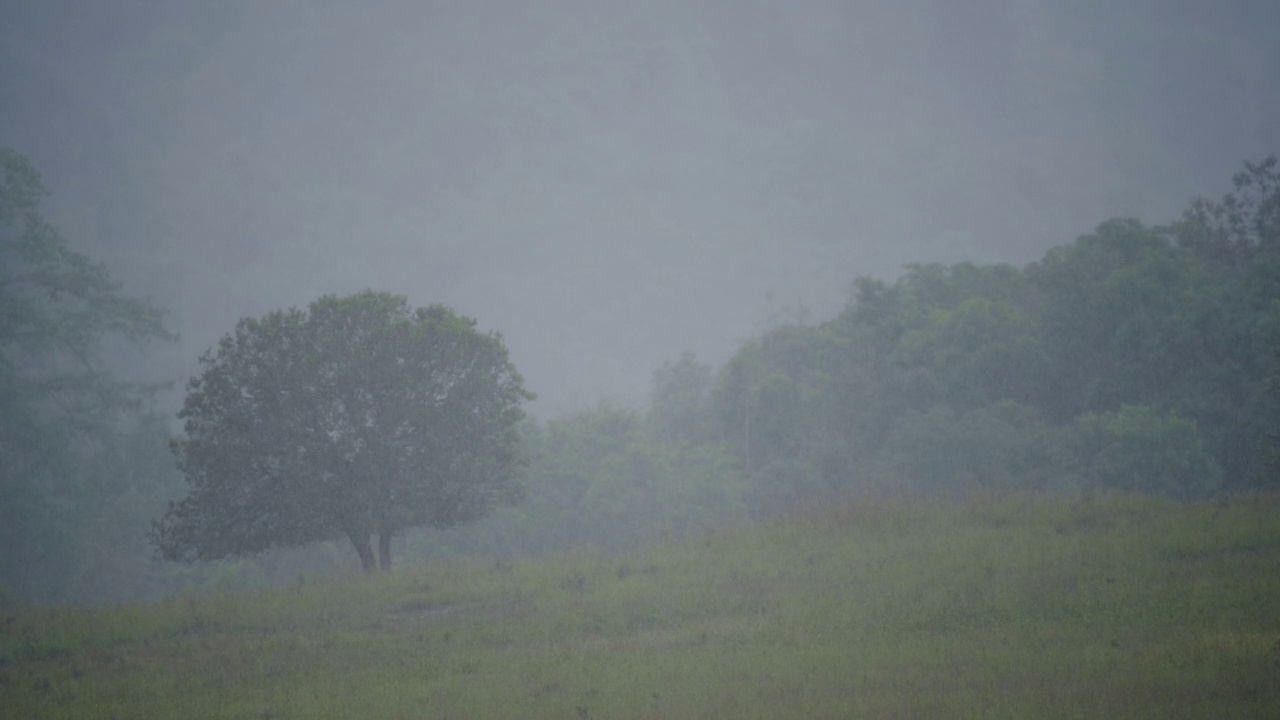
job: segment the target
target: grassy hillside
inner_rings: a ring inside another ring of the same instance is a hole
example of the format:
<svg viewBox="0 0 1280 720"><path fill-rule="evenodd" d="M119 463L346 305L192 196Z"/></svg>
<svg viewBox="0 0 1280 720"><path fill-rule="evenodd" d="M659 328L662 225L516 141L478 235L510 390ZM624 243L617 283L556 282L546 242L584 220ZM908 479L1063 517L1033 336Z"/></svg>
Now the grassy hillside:
<svg viewBox="0 0 1280 720"><path fill-rule="evenodd" d="M1280 497L1256 496L1187 506L1132 497L987 499L951 506L914 502L855 503L766 525L726 529L696 541L671 543L621 558L584 552L511 564L457 563L401 570L385 576L305 579L288 588L96 610L31 610L0 617L0 716L19 718L474 718L1153 717L1280 717Z"/></svg>

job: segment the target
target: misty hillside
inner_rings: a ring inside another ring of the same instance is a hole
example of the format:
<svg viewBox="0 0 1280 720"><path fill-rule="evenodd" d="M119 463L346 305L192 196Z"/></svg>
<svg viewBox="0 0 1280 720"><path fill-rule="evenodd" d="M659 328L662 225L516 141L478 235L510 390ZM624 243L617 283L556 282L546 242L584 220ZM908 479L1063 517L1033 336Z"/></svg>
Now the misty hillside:
<svg viewBox="0 0 1280 720"><path fill-rule="evenodd" d="M1274 494L1189 505L1138 498L1036 499L1025 495L952 504L873 502L834 506L773 523L723 529L694 541L666 543L623 557L579 552L511 563L486 561L439 563L371 578L298 576L288 587L95 610L30 610L4 614L0 646L0 704L14 717L539 718L762 717L1058 717L1271 718L1280 710L1276 668L1280 658L1280 531Z"/></svg>
<svg viewBox="0 0 1280 720"><path fill-rule="evenodd" d="M1192 202L1178 221L1158 227L1118 218L1027 265L913 264L895 282L861 277L844 312L818 323L785 322L746 342L718 369L687 353L655 370L646 409L607 404L545 420L519 410L529 396L498 335L440 305L411 312L404 298L371 291L244 320L201 360L205 372L190 383L179 437L168 418L142 405L147 390L69 365L10 375L10 387L52 388L45 404L6 394L12 448L5 506L11 537L3 574L11 600L101 603L195 587L246 586L346 564L350 550L317 541L350 539L367 570L375 566L370 534L379 533L378 565L458 555L509 558L585 546L622 553L662 538L692 536L734 521L775 517L814 504L872 496L954 498L978 494L1120 492L1191 501L1274 488L1280 473L1280 285L1277 162L1270 157L1237 173L1231 194ZM139 339L168 340L156 307L116 296L105 276L72 252L62 282L82 283L75 300L92 305L98 324L61 338L90 347L113 329ZM11 336L16 358L61 358L35 341L83 311L13 295L40 312ZM389 412L398 424L365 436L342 417L371 400L355 423L364 428ZM53 258L67 251L33 219L21 242L50 241ZM459 364L432 348L449 338L447 347L488 348ZM386 493L377 527L350 511ZM385 331L350 324L379 307L390 308ZM170 560L202 561L187 569L154 561L156 547ZM440 469L450 468L469 490L459 496ZM11 153L12 179L34 171ZM404 473L418 474L421 490L408 492ZM64 415L68 402L93 414ZM425 355L406 365L410 345ZM338 425L314 424L338 412ZM311 348L290 361L289 347Z"/></svg>
<svg viewBox="0 0 1280 720"><path fill-rule="evenodd" d="M154 377L186 381L198 356L240 318L370 287L406 295L415 306L443 302L505 334L546 415L583 409L602 399L631 404L644 400L649 372L687 349L718 366L745 340L803 307L818 319L838 313L850 281L861 274L892 279L907 262L1025 263L1116 215L1164 223L1195 195L1218 196L1241 161L1261 159L1280 145L1280 57L1272 39L1280 14L1272 2L1115 2L1076 8L1042 0L861 3L662 2L608 7L584 2L451 4L394 2L279 4L8 2L0 12L0 142L29 156L54 190L50 215L79 248L106 263L128 288L166 307L182 342L127 362Z"/></svg>
<svg viewBox="0 0 1280 720"><path fill-rule="evenodd" d="M585 546L612 553L856 497L956 498L1029 492L1043 495L1140 494L1192 502L1274 489L1280 470L1280 256L1276 12L1270 3L1228 3L1209 13L1181 2L1116 3L1084 12L1023 0L954 6L948 2L653 5L610 9L589 4L365 5L8 3L0 13L0 316L0 604L104 604L195 589L254 587L311 573L471 556L508 559Z"/></svg>

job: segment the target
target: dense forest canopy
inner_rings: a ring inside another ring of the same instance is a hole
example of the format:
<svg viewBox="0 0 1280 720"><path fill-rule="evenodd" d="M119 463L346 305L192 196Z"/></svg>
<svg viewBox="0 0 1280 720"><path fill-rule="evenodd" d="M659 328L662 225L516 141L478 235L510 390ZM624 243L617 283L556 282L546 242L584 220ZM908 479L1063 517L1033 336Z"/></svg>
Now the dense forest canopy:
<svg viewBox="0 0 1280 720"><path fill-rule="evenodd" d="M748 478L788 496L801 484L813 492L871 484L925 492L966 490L976 487L1042 489L1093 488L1166 493L1185 499L1276 483L1275 470L1265 462L1279 418L1276 394L1267 392L1280 342L1280 243L1276 160L1269 158L1238 173L1234 191L1219 201L1195 200L1182 219L1167 226L1148 227L1133 219L1114 219L1021 269L1005 265L914 265L896 282L859 278L846 311L821 325L778 327L744 346L722 370L711 405Z"/></svg>

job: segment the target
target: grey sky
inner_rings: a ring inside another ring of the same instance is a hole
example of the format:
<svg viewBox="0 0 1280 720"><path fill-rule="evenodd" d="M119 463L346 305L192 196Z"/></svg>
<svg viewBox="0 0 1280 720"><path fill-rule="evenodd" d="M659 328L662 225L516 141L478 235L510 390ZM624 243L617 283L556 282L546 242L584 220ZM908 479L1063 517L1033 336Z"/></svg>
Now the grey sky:
<svg viewBox="0 0 1280 720"><path fill-rule="evenodd" d="M878 2L493 2L7 2L0 11L0 141L30 156L54 190L51 215L76 246L105 261L128 288L168 307L183 344L149 354L146 371L182 379L195 371L195 358L242 317L366 287L406 294L415 305L444 301L503 334L546 415L606 399L641 400L653 368L687 348L718 364L743 340L802 305L818 320L835 313L857 274L889 276L910 261L1029 261L1120 213L1155 222L1173 219L1193 194L1221 195L1240 163L1280 150L1280 4L1272 2L1054 2L1050 0Z"/></svg>

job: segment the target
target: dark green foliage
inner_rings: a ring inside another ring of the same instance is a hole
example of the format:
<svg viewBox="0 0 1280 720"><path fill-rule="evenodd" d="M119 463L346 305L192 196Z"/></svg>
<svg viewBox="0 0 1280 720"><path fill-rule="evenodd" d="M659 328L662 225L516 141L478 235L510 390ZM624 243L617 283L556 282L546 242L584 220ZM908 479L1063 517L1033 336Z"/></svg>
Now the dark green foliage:
<svg viewBox="0 0 1280 720"><path fill-rule="evenodd" d="M1280 428L1270 432L1262 443L1262 448L1251 479L1258 486L1274 490L1280 488ZM1269 400L1273 403L1280 401L1280 349L1277 349L1273 356L1276 362L1276 369L1271 376L1268 382L1268 392Z"/></svg>
<svg viewBox="0 0 1280 720"><path fill-rule="evenodd" d="M747 342L722 370L713 399L720 434L733 450L750 489L749 503L754 513L771 511L826 492L833 480L843 480L848 458L847 429L832 421L841 411L842 388L837 387L838 369L829 365L839 360L842 338L815 328L788 324L767 332L760 340Z"/></svg>
<svg viewBox="0 0 1280 720"><path fill-rule="evenodd" d="M670 440L664 435L670 428L645 423L639 412L603 406L530 428L528 435L532 457L525 480L529 491L528 503L513 512L528 521L522 526L527 539L519 545L556 549L587 544L609 552L629 549L669 534L684 535L723 520L742 517L740 470L726 450L717 444ZM702 415L706 408L692 408L694 418Z"/></svg>
<svg viewBox="0 0 1280 720"><path fill-rule="evenodd" d="M1116 218L1027 266L911 265L896 281L856 278L845 312L821 324L785 323L743 344L718 372L687 354L655 371L648 411L602 406L545 422L521 421L524 392L498 336L476 333L474 323L439 305L411 312L401 297L369 292L242 321L203 362L183 410L187 434L174 446L192 492L153 527L152 541L171 559L217 558L341 537L351 539L366 567L389 562L390 537L409 535L408 551L507 555L589 545L613 552L736 518L767 515L865 490L958 496L969 492L1111 490L1188 499L1276 484L1280 471L1280 392L1267 392L1280 374L1280 192L1275 159L1247 165L1222 201L1195 200L1181 220L1164 228ZM0 307L8 322L0 329L0 448L6 471L0 540L49 566L67 567L56 583L87 588L101 577L85 570L93 563L140 584L164 585L106 552L93 554L92 539L117 538L99 547L135 547L138 538L118 529L172 496L167 473L151 467L163 422L118 423L137 390L110 380L92 362L98 338L113 333L138 340L165 335L149 305L120 300L101 269L67 250L34 210L42 189L27 165L7 154ZM522 445L527 501L451 534L406 532L469 522L514 498Z"/></svg>
<svg viewBox="0 0 1280 720"><path fill-rule="evenodd" d="M501 556L538 553L587 546L610 552L623 551L665 537L684 536L745 515L743 474L731 450L716 439L710 403L711 370L687 353L653 374L653 404L648 413L606 404L544 422L527 421L521 429L529 462L523 480L528 495L521 505L498 512L489 521L448 533L409 538L409 552L424 555L443 553Z"/></svg>
<svg viewBox="0 0 1280 720"><path fill-rule="evenodd" d="M1232 352L1231 338L1221 337L1219 330L1230 327L1223 301L1224 288L1188 253L1174 246L1165 235L1131 220L1112 220L1072 244L1051 250L1042 261L1029 267L1025 273L1039 294L1040 320L1047 355L1052 358L1045 408L1050 417L1063 421L1084 412L1107 411L1125 402L1154 404L1187 409L1209 381L1216 390L1227 390L1207 375Z"/></svg>
<svg viewBox="0 0 1280 720"><path fill-rule="evenodd" d="M1147 406L1124 405L1118 411L1102 414L1088 413L1077 418L1068 430L1063 444L1071 453L1064 470L1074 470L1087 487L1098 487L1132 493L1165 495L1179 499L1197 499L1214 490L1221 477L1220 468L1204 448L1195 422L1183 419L1173 414L1159 414Z"/></svg>
<svg viewBox="0 0 1280 720"><path fill-rule="evenodd" d="M1259 163L1248 163L1233 179L1234 190L1217 201L1197 199L1170 231L1177 243L1192 252L1206 269L1213 273L1221 289L1223 311L1200 329L1220 350L1215 362L1204 363L1205 368L1216 373L1214 387L1221 390L1205 394L1205 414L1212 413L1212 421L1201 420L1201 427L1208 431L1208 444L1223 466L1227 487L1238 488L1267 476L1268 434L1280 427L1280 397L1264 391L1265 379L1277 371L1273 350L1280 346L1280 173L1275 155Z"/></svg>
<svg viewBox="0 0 1280 720"><path fill-rule="evenodd" d="M1034 408L1009 401L1003 401L984 407L959 413L944 405L907 413L895 426L885 446L883 454L884 474L895 478L908 489L926 493L961 494L977 489L999 491L1015 489L1045 489L1061 481L1056 465L1054 432Z"/></svg>
<svg viewBox="0 0 1280 720"><path fill-rule="evenodd" d="M1244 168L1233 177L1234 192L1226 194L1219 202L1201 198L1193 201L1180 222L1173 227L1179 243L1193 252L1205 263L1229 272L1240 272L1255 261L1259 254L1280 252L1280 174L1278 160L1273 154L1257 164L1246 162Z"/></svg>
<svg viewBox="0 0 1280 720"><path fill-rule="evenodd" d="M1280 244L1274 242L1275 162L1267 160L1237 177L1237 193L1216 204L1198 200L1180 224L1153 228L1131 219L1113 219L1024 268L1002 265L912 265L894 282L859 277L845 312L819 325L784 324L748 341L715 373L687 354L657 370L648 413L605 406L524 428L531 455L528 503L452 542L467 553L562 548L583 544L618 551L659 535L738 516L765 516L863 491L957 496L972 492L1107 490L1189 499L1276 483L1280 461L1280 393L1266 393L1267 379L1278 374L1273 349L1280 346Z"/></svg>
<svg viewBox="0 0 1280 720"><path fill-rule="evenodd" d="M277 311L259 319L246 318L201 360L205 372L191 381L183 411L185 435L174 447L191 492L153 526L153 540L166 558L186 561L252 554L271 548L348 537L368 570L374 565L370 535L380 535L380 563L388 566L390 536L414 526L446 527L480 518L495 505L518 500L519 437L516 428L523 416L520 404L529 398L499 336L477 332L474 321L438 305L411 311L402 297L368 291L347 297L324 296L304 310Z"/></svg>
<svg viewBox="0 0 1280 720"><path fill-rule="evenodd" d="M967 263L949 267L933 265L913 267L905 279L911 322L905 326L890 357L893 366L902 369L901 390L914 408L940 402L959 410L971 410L998 400L1037 404L1043 395L1043 378L1047 365L1038 328L1021 273L1010 266L977 267Z"/></svg>
<svg viewBox="0 0 1280 720"><path fill-rule="evenodd" d="M1192 498L1266 482L1276 449L1267 439L1280 428L1280 398L1265 391L1267 378L1276 372L1271 350L1280 346L1280 190L1273 158L1237 175L1236 192L1215 203L1197 199L1180 223L1155 229L1129 219L1114 219L1023 269L1002 265L912 265L895 283L860 278L845 313L816 327L784 326L745 344L720 372L714 399L720 436L739 456L757 504L769 505L872 485L951 493L974 488L1108 488Z"/></svg>
<svg viewBox="0 0 1280 720"><path fill-rule="evenodd" d="M84 552L120 547L113 537L119 517L110 512L135 485L160 481L156 476L130 476L134 468L104 464L101 459L126 452L135 415L152 388L124 382L113 375L102 346L109 338L136 344L172 338L162 325L162 312L146 301L124 295L103 266L72 249L43 215L40 205L47 194L38 173L27 159L10 148L0 149L0 482L0 596L8 589L30 599L66 599L80 571L94 571Z"/></svg>

